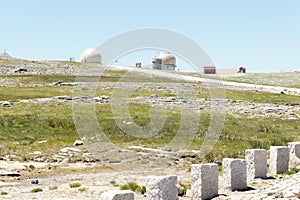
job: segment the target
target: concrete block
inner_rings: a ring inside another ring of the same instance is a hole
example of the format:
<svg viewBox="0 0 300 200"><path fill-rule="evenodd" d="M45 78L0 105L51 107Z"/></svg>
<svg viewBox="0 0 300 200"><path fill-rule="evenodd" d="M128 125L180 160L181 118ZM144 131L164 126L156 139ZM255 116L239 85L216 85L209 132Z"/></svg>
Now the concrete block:
<svg viewBox="0 0 300 200"><path fill-rule="evenodd" d="M194 200L207 199L211 199L217 196L218 194L218 174L219 176L218 169L218 164L209 163L207 164L196 164L192 165L191 174L191 183L192 197Z"/></svg>
<svg viewBox="0 0 300 200"><path fill-rule="evenodd" d="M288 143L288 146L290 150L290 167L299 166L300 164L300 142L292 142Z"/></svg>
<svg viewBox="0 0 300 200"><path fill-rule="evenodd" d="M250 182L256 178L266 178L267 176L267 151L264 149L248 149L245 151L245 155L247 164L247 181Z"/></svg>
<svg viewBox="0 0 300 200"><path fill-rule="evenodd" d="M100 200L134 200L134 193L132 191L126 190L123 191L119 190L113 190L106 192L101 195Z"/></svg>
<svg viewBox="0 0 300 200"><path fill-rule="evenodd" d="M223 180L223 185L224 189L228 189L232 191L237 190L243 190L247 189L247 166L246 161L247 160L241 159L224 158L222 162Z"/></svg>
<svg viewBox="0 0 300 200"><path fill-rule="evenodd" d="M289 167L289 156L290 152L288 147L284 146L271 146L270 149L270 173L273 174L280 174L285 172L288 171Z"/></svg>
<svg viewBox="0 0 300 200"><path fill-rule="evenodd" d="M178 190L176 186L177 182L177 176L151 176L146 179L146 199L149 200L178 200Z"/></svg>

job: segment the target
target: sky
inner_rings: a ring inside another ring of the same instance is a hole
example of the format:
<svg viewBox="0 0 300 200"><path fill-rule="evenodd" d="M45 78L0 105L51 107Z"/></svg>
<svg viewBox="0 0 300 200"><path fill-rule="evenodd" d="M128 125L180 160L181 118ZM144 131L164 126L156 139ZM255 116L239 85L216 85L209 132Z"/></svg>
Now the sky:
<svg viewBox="0 0 300 200"><path fill-rule="evenodd" d="M128 1L118 0L103 1L99 0L80 0L64 1L53 0L49 1L27 0L0 0L1 6L0 17L1 21L0 38L0 51L6 50L11 56L33 60L68 60L73 56L77 62L83 50L90 47L96 47L112 37L130 30L148 27L160 28L175 31L188 37L200 45L212 59L218 68L237 68L245 65L250 72L275 72L300 70L300 11L300 0L253 0L249 1L233 0L188 0L184 1L168 0L132 0ZM127 60L125 55L120 64L130 65L133 61L129 54ZM183 60L176 65L185 65ZM150 56L148 51L144 55Z"/></svg>

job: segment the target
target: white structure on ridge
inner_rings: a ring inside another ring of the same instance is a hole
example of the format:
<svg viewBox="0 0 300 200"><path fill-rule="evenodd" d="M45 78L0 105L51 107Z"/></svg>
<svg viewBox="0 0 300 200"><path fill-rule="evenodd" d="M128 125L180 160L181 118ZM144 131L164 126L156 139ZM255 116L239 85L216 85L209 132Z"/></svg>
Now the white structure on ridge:
<svg viewBox="0 0 300 200"><path fill-rule="evenodd" d="M102 60L102 57L100 53L97 49L91 48L87 48L89 49L84 50L82 54L81 55L80 59L81 63L94 63L101 64Z"/></svg>
<svg viewBox="0 0 300 200"><path fill-rule="evenodd" d="M160 54L158 56L154 57L152 61L153 65L153 69L166 70L175 70L176 64L176 57L172 54L169 52L160 52Z"/></svg>

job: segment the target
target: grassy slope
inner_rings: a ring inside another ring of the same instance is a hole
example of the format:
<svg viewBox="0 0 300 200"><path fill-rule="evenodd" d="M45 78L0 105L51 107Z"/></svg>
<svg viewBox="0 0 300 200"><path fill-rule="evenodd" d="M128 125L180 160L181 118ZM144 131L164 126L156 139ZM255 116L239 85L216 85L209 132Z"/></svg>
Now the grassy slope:
<svg viewBox="0 0 300 200"><path fill-rule="evenodd" d="M231 75L227 75L221 76L222 80L238 82L255 84L264 85L279 86L283 87L300 88L300 73L292 72L288 73L250 73L244 74L238 75L240 74L229 76Z"/></svg>
<svg viewBox="0 0 300 200"><path fill-rule="evenodd" d="M29 157L29 152L37 150L41 150L45 153L50 154L57 152L60 148L71 145L77 139L79 139L72 117L72 107L70 103L52 103L50 104L16 104L11 108L0 107L0 143L3 147L1 154L16 154L22 159ZM209 161L216 159L219 161L223 156L241 157L246 148L267 148L271 145L286 145L287 142L300 139L298 134L300 129L298 120L264 119L251 119L235 118L227 116L223 130L220 134L220 138L213 151L205 158ZM168 118L165 126L156 137L149 139L137 139L127 135L118 128L111 112L111 107L107 104L97 105L96 110L100 125L104 128L106 135L114 142L119 145L126 146L134 144L139 145L144 144L150 147L156 147L163 146L169 142L177 132L181 116L179 111L173 110L168 112ZM27 99L41 97L50 97L60 95L72 95L72 87L28 87L28 84L35 84L52 83L57 81L70 82L75 80L75 76L55 75L48 76L38 75L20 75L16 76L0 76L11 81L17 80L25 86L21 87L0 88L0 100L10 100ZM226 91L227 98L231 99L248 101L284 104L293 104L299 102L299 97L285 95L227 90ZM132 117L137 124L142 125L147 125L150 121L148 112L149 107L136 104L131 104L130 108ZM210 117L209 113L203 113L200 120L197 136L190 149L199 149L209 124ZM113 70L107 72L106 76L102 77L101 81L116 82L126 72ZM132 96L149 96L155 93L161 96L172 96L172 94L149 90L140 89ZM206 88L197 87L194 91L198 93L198 98L205 98L209 97L209 92ZM111 95L112 90L99 90L96 95ZM48 140L48 143L38 144L39 140ZM148 81L153 81L150 77ZM155 81L165 81L156 79Z"/></svg>
<svg viewBox="0 0 300 200"><path fill-rule="evenodd" d="M79 139L72 117L72 108L70 103L54 104L17 104L12 108L0 108L0 142L3 147L2 154L16 154L23 158L31 152L36 150L40 150L48 154L56 152L61 148L70 145L77 139ZM270 145L285 145L290 141L300 139L298 134L300 129L299 120L263 119L239 119L227 116L223 130L220 134L220 139L216 145L214 151L209 154L207 160L211 159L210 156L220 158L224 156L228 156L241 157L246 148L269 148ZM169 143L178 130L181 118L181 113L173 110L167 113L168 118L164 127L155 137L148 139L135 138L126 134L117 126L109 104L103 104L96 107L96 112L101 126L104 130L106 135L115 143L122 146L139 145L143 144L149 147L158 147L163 146ZM148 112L149 108L142 105L132 104L130 107L131 116L138 125L147 125L150 121ZM210 116L208 112L201 115L197 136L190 149L198 149L201 147L202 139L206 132L210 122ZM48 140L48 143L42 144L37 143L42 140Z"/></svg>

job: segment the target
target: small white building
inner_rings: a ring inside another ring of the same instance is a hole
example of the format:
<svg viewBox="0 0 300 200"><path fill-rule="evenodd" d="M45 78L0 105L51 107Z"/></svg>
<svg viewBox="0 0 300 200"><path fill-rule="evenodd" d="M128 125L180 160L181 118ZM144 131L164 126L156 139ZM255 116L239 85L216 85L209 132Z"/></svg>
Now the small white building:
<svg viewBox="0 0 300 200"><path fill-rule="evenodd" d="M84 50L82 54L81 55L80 59L81 63L93 63L102 64L102 57L100 53L97 49L91 48L87 48L89 49Z"/></svg>
<svg viewBox="0 0 300 200"><path fill-rule="evenodd" d="M169 52L160 52L160 54L158 56L154 57L152 61L153 69L166 70L175 70L176 66L176 57L172 54Z"/></svg>

